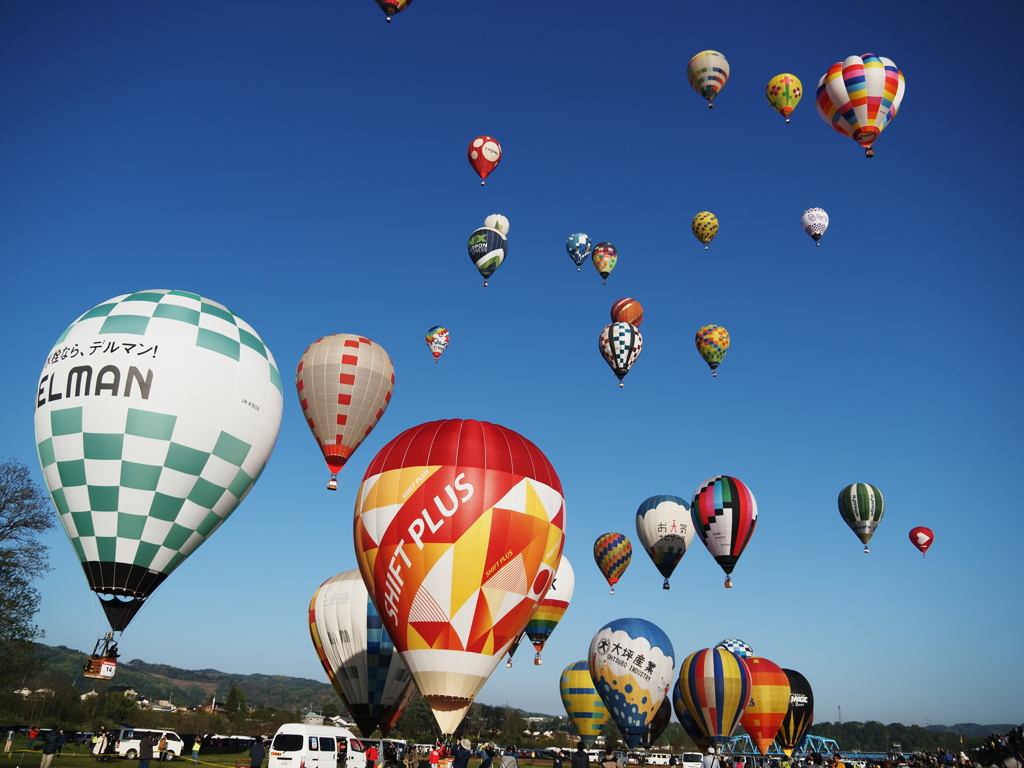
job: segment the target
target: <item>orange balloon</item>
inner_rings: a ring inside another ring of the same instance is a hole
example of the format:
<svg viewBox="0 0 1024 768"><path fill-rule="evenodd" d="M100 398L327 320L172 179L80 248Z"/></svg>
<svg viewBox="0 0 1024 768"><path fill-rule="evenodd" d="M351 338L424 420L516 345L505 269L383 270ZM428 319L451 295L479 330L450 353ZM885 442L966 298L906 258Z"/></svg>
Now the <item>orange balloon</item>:
<svg viewBox="0 0 1024 768"><path fill-rule="evenodd" d="M611 312L611 318L612 322L626 322L631 324L635 327L639 327L643 319L643 308L639 301L631 298L624 298L617 301L612 305Z"/></svg>
<svg viewBox="0 0 1024 768"><path fill-rule="evenodd" d="M765 756L781 726L789 707L791 690L788 675L778 666L764 657L752 656L744 659L751 674L751 701L741 717L740 722L763 756Z"/></svg>

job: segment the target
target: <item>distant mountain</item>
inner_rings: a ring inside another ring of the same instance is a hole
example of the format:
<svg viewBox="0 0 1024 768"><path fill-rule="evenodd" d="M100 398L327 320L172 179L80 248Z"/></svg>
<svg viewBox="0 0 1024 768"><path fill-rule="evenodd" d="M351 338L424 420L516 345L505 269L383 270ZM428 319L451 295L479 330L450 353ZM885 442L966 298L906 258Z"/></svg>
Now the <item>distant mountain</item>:
<svg viewBox="0 0 1024 768"><path fill-rule="evenodd" d="M1016 726L1015 724L1005 724L983 725L972 723L958 723L951 726L941 725L932 725L926 726L926 730L935 731L944 731L954 733L961 735L965 738L971 738L987 736L996 733L1001 734L1005 734Z"/></svg>

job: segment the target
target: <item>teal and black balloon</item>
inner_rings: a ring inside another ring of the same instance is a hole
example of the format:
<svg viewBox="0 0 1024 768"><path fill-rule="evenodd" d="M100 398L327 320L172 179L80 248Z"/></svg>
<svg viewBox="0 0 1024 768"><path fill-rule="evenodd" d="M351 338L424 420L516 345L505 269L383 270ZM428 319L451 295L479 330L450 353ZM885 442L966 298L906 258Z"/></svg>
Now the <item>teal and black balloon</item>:
<svg viewBox="0 0 1024 768"><path fill-rule="evenodd" d="M487 280L501 264L507 255L508 250L507 239L504 234L496 229L483 227L474 231L468 240L468 253L475 266L484 278L483 286L487 286Z"/></svg>

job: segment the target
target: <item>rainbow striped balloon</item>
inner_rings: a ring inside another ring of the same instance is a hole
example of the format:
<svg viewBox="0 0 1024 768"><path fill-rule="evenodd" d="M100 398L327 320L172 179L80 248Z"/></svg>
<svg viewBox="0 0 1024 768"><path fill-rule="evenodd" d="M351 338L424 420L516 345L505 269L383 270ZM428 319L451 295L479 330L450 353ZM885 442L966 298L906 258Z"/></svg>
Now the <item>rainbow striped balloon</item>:
<svg viewBox="0 0 1024 768"><path fill-rule="evenodd" d="M567 558L563 554L551 586L526 626L525 631L536 651L534 663L539 666L542 662L541 655L544 645L568 608L574 591L574 572Z"/></svg>
<svg viewBox="0 0 1024 768"><path fill-rule="evenodd" d="M679 677L680 694L687 710L701 730L714 745L719 746L725 742L733 735L750 700L751 692L751 674L744 659L726 650L717 647L700 650L691 654L683 661Z"/></svg>
<svg viewBox="0 0 1024 768"><path fill-rule="evenodd" d="M611 587L611 594L614 594L614 586L623 574L630 563L632 551L631 543L627 537L621 533L609 532L598 537L594 545L594 558L599 568Z"/></svg>
<svg viewBox="0 0 1024 768"><path fill-rule="evenodd" d="M862 56L849 56L844 61L834 63L817 83L816 107L822 118L838 132L855 140L865 148L867 157L874 157L872 145L880 133L896 115L905 91L905 78L891 59L867 53Z"/></svg>

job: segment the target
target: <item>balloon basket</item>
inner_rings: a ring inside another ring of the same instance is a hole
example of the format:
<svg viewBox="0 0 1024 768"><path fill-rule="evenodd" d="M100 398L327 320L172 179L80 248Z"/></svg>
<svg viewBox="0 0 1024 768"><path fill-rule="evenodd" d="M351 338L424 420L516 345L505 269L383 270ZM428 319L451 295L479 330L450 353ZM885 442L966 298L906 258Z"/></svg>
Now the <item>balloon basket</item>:
<svg viewBox="0 0 1024 768"><path fill-rule="evenodd" d="M542 665L542 661L541 654L542 653L538 652L537 653L534 660L534 664L538 666Z"/></svg>
<svg viewBox="0 0 1024 768"><path fill-rule="evenodd" d="M869 549L867 545L865 545L864 550L863 550L865 554L867 554L869 553Z"/></svg>
<svg viewBox="0 0 1024 768"><path fill-rule="evenodd" d="M83 670L84 677L93 679L110 680L115 676L117 663L115 658L109 658L94 656L90 656L85 663Z"/></svg>
<svg viewBox="0 0 1024 768"><path fill-rule="evenodd" d="M668 579L665 579L664 583L663 584L663 590L668 590L670 589L670 585Z"/></svg>
<svg viewBox="0 0 1024 768"><path fill-rule="evenodd" d="M610 594L613 595L615 594L615 590L614 587L611 587L610 590Z"/></svg>
<svg viewBox="0 0 1024 768"><path fill-rule="evenodd" d="M389 16L386 17L386 22L389 23L391 22L391 17Z"/></svg>
<svg viewBox="0 0 1024 768"><path fill-rule="evenodd" d="M485 186L485 182L483 179L480 183L481 186Z"/></svg>
<svg viewBox="0 0 1024 768"><path fill-rule="evenodd" d="M734 587L732 582L731 577L727 577L724 584L725 588L730 588Z"/></svg>
<svg viewBox="0 0 1024 768"><path fill-rule="evenodd" d="M867 158L873 158L874 156L874 151L871 147L865 149L865 154Z"/></svg>
<svg viewBox="0 0 1024 768"><path fill-rule="evenodd" d="M488 283L486 279L483 283L483 287L487 287L488 285Z"/></svg>
<svg viewBox="0 0 1024 768"><path fill-rule="evenodd" d="M787 124L790 123L790 118L786 118L785 121Z"/></svg>
<svg viewBox="0 0 1024 768"><path fill-rule="evenodd" d="M337 476L333 473L327 485L327 489L332 491L336 491L338 486Z"/></svg>
<svg viewBox="0 0 1024 768"><path fill-rule="evenodd" d="M511 659L509 659L506 663L506 667L508 668L512 668L513 664Z"/></svg>

